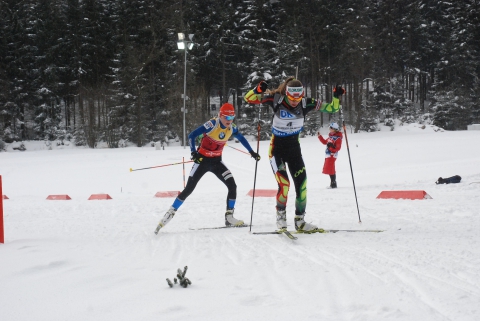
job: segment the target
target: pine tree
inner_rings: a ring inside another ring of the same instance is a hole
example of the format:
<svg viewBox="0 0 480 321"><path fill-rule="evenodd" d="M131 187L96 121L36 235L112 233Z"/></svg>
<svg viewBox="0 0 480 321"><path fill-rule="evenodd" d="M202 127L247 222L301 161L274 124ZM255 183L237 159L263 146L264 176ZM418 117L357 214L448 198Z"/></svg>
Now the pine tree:
<svg viewBox="0 0 480 321"><path fill-rule="evenodd" d="M36 101L34 105L35 115L34 121L35 125L34 129L38 137L48 140L54 140L61 136L63 137L63 132L60 127L60 122L62 118L60 100L58 95L59 91L59 73L61 66L57 60L60 45L58 40L61 38L60 32L63 28L58 19L58 15L53 1L47 0L43 0L36 3L34 10L35 17L31 24L32 28L31 35L35 35L36 59L35 63L37 73L33 85L36 90Z"/></svg>
<svg viewBox="0 0 480 321"><path fill-rule="evenodd" d="M9 45L12 41L15 23L13 12L9 2L5 1L1 1L0 4L0 121L0 139L10 142L17 137L12 137L12 129L14 122L14 110L15 106L10 80L14 73L11 67L13 58L11 49Z"/></svg>
<svg viewBox="0 0 480 321"><path fill-rule="evenodd" d="M471 123L472 112L479 103L472 99L478 91L478 78L477 73L479 69L478 54L478 40L473 37L478 27L473 25L469 19L464 15L465 11L474 11L478 12L478 5L470 1L466 1L460 6L456 3L443 3L439 6L446 17L451 31L450 36L446 38L445 44L442 48L440 61L437 64L437 72L435 80L435 99L432 104L432 107L435 111L434 120L434 124L441 127L444 126L449 129L466 129L467 125Z"/></svg>

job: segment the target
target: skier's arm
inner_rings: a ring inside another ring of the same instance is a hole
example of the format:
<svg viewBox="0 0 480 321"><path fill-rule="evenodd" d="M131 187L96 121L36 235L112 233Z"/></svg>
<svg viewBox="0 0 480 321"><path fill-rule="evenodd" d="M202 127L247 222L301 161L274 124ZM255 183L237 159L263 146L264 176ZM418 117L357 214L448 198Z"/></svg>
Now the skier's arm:
<svg viewBox="0 0 480 321"><path fill-rule="evenodd" d="M273 100L274 96L272 95L265 94L265 90L267 89L267 84L265 81L261 81L257 86L245 94L244 99L247 103L252 104L265 104L270 105L273 109Z"/></svg>
<svg viewBox="0 0 480 321"><path fill-rule="evenodd" d="M318 131L317 135L318 133L318 138L322 144L326 145L327 144L327 140L323 138L323 137Z"/></svg>
<svg viewBox="0 0 480 321"><path fill-rule="evenodd" d="M331 103L326 103L316 100L312 98L306 98L306 109L304 113L305 114L313 109L328 113L334 113L338 112L341 107L340 104L340 97L345 93L345 89L341 86L337 85L333 90L333 98Z"/></svg>
<svg viewBox="0 0 480 321"><path fill-rule="evenodd" d="M335 113L339 111L340 107L340 103L339 98L334 97L331 103L326 103L320 100L315 99L311 98L305 98L306 103L305 110L304 114L305 114L312 110L317 110L321 112L331 113Z"/></svg>
<svg viewBox="0 0 480 321"><path fill-rule="evenodd" d="M253 150L248 142L243 135L239 132L237 127L234 125L232 125L233 131L233 136L239 140L242 144L248 151L252 157L253 158L257 161L259 161L261 158L259 154Z"/></svg>
<svg viewBox="0 0 480 321"><path fill-rule="evenodd" d="M345 94L345 90L342 86L338 85L336 85L333 89L333 98L331 103L327 104L322 104L320 111L329 113L333 113L338 112L341 107L340 104L340 97Z"/></svg>
<svg viewBox="0 0 480 321"><path fill-rule="evenodd" d="M237 127L234 125L232 125L233 131L233 136L240 141L241 144L246 148L249 153L253 151L252 147L250 145L244 136L239 132Z"/></svg>
<svg viewBox="0 0 480 321"><path fill-rule="evenodd" d="M195 141L196 137L208 132L213 128L215 124L215 120L212 119L191 132L188 136L189 143L191 151L192 152L196 151Z"/></svg>

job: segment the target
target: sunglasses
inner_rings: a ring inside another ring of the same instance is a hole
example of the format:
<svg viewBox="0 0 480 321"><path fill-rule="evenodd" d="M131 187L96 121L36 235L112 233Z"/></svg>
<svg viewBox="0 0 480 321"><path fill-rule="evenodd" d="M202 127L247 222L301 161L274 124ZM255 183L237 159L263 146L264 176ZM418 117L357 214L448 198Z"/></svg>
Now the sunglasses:
<svg viewBox="0 0 480 321"><path fill-rule="evenodd" d="M286 89L286 95L289 101L298 102L299 102L303 99L304 93L304 88L302 87L291 87L287 86Z"/></svg>
<svg viewBox="0 0 480 321"><path fill-rule="evenodd" d="M221 115L224 117L225 117L226 120L231 121L229 120L234 120L235 116Z"/></svg>

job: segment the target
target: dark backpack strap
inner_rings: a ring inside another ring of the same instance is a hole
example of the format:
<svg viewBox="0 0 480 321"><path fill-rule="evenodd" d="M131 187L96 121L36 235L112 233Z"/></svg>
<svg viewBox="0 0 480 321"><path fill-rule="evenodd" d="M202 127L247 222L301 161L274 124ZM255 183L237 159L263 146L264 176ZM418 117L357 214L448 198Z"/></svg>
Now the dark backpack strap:
<svg viewBox="0 0 480 321"><path fill-rule="evenodd" d="M277 93L275 93L273 100L273 109L274 113L276 112L283 101L284 97L284 95Z"/></svg>

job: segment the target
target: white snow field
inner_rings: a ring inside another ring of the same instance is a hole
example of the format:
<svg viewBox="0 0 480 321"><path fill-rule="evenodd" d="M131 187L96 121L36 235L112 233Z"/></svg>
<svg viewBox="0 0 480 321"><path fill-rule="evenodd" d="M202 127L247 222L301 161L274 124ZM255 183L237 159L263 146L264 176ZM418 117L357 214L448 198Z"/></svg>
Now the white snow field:
<svg viewBox="0 0 480 321"><path fill-rule="evenodd" d="M159 221L172 203L174 198L154 198L156 192L183 190L183 165L129 172L130 167L135 169L189 160L190 151L178 145L157 151L154 147L111 149L68 148L47 150L42 142L26 142L27 151L0 152L0 174L3 180L3 192L10 198L4 201L5 244L0 244L0 321L174 320L480 320L480 131L444 131L434 127L411 124L373 133L347 133L362 224L359 223L346 144L342 148L337 163L338 189L327 189L329 178L322 174L324 147L316 137L301 138L301 142L308 175L308 200L306 220L326 229L382 229L381 233L339 233L299 235L295 242L282 235L252 235L248 228L205 230L195 230L191 228L223 226L227 189L213 174L207 174L167 226L157 236L153 233ZM246 194L254 185L255 161L237 150L225 147L224 160L234 175L238 188L235 216L249 223L252 210L252 198ZM275 227L275 200L271 197L255 197L252 232L273 231ZM256 188L277 189L268 160L268 141L261 141ZM383 190L425 190L433 199L415 200L376 199ZM167 286L166 278L173 279L183 266L188 266L187 276L193 283L188 288ZM460 184L435 185L436 179L458 174L463 178ZM288 229L293 230L294 192L292 187L287 210ZM47 195L68 194L72 200L46 200ZM109 194L112 200L87 200L91 194ZM230 146L244 150L240 143L231 142ZM187 177L191 167L189 162L185 167Z"/></svg>

